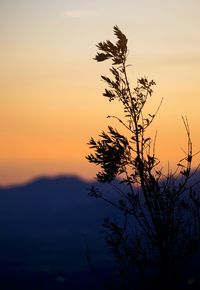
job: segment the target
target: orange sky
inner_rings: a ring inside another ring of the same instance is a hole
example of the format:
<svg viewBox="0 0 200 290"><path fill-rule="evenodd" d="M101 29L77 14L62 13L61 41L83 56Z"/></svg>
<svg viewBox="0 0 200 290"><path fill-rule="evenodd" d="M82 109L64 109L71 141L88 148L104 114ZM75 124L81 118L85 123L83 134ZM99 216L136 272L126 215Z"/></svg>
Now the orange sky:
<svg viewBox="0 0 200 290"><path fill-rule="evenodd" d="M157 148L157 153L165 165L169 159L171 164L175 163L183 156L180 147L185 147L186 141L184 129L181 119L181 115L187 115L190 125L195 152L200 149L200 138L199 134L200 120L199 112L200 104L200 20L199 16L200 4L199 0L177 0L161 1L156 0L100 1L32 0L0 1L0 40L1 44L0 57L0 138L0 184L11 184L25 181L39 175L70 174L76 174L86 178L90 178L95 175L96 168L87 162L84 157L89 153L87 142L91 136L95 136L108 125L107 114L118 114L119 108L117 104L109 103L101 94L105 86L100 80L100 75L108 72L109 64L99 64L92 60L96 52L96 44L100 41L113 38L112 27L117 24L127 36L129 40L129 62L134 65L129 68L130 78L134 82L136 78L144 75L154 79L157 84L154 95L150 103L150 108L154 109L163 96L164 101L152 130L152 135L158 129ZM194 162L198 163L199 155Z"/></svg>

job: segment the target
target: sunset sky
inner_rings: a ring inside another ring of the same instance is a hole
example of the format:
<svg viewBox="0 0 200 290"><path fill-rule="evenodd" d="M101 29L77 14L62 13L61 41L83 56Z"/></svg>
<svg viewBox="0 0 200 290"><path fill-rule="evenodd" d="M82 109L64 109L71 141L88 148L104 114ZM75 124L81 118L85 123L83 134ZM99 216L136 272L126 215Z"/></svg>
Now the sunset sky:
<svg viewBox="0 0 200 290"><path fill-rule="evenodd" d="M0 146L0 185L13 184L26 181L41 175L75 174L88 179L93 177L97 169L84 158L89 152L87 144L91 136L96 137L108 124L119 126L113 121L106 119L107 115L120 113L119 104L110 103L102 95L105 85L100 79L101 74L107 74L109 63L98 63L91 59L95 56L97 43L109 39L114 41L113 26L118 25L128 38L129 54L129 74L133 87L137 77L145 76L156 81L155 93L149 102L149 113L153 113L163 96L164 101L150 133L154 135L158 129L157 146L157 154L165 166L169 160L173 167L183 155L181 148L186 148L186 136L180 115L186 115L189 121L194 148L194 152L200 150L200 16L200 0L122 0L0 0ZM196 156L194 166L200 160L200 156Z"/></svg>

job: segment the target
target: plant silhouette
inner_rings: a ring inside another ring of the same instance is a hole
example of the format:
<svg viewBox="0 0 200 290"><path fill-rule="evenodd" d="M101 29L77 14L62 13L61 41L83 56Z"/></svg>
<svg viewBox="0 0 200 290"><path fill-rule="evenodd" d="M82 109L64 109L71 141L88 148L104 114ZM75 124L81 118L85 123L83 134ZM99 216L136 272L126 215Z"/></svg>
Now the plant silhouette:
<svg viewBox="0 0 200 290"><path fill-rule="evenodd" d="M131 90L127 73L127 57L128 53L127 44L128 40L118 27L114 25L114 33L117 39L116 44L108 40L97 44L98 51L94 59L98 62L109 60L113 62L110 69L111 77L100 76L107 86L103 94L111 102L117 100L121 103L124 113L124 117L108 116L108 118L114 118L126 130L127 134L123 134L109 125L107 132L103 131L96 142L92 137L88 144L93 152L86 157L89 162L99 165L101 169L96 176L99 183L111 183L116 189L116 196L112 199L97 188L92 187L89 193L93 197L102 199L116 207L121 214L121 218L118 222L110 217L105 218L103 223L106 233L106 241L116 261L119 272L116 283L112 288L117 289L177 289L182 275L190 260L198 252L200 237L200 198L191 181L192 174L191 167L193 155L191 138L187 118L182 118L187 136L187 149L182 159L178 162L176 170L165 173L160 167L160 161L155 155L155 139L147 135L147 129L154 120L159 108L154 113L144 114L144 108L152 95L155 82L144 77L137 79L136 86Z"/></svg>

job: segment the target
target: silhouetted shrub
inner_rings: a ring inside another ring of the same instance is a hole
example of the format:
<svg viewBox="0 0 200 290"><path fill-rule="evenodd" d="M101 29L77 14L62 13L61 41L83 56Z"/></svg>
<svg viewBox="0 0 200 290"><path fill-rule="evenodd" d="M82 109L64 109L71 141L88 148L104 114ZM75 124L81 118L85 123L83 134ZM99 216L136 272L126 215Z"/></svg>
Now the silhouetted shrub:
<svg viewBox="0 0 200 290"><path fill-rule="evenodd" d="M124 128L127 132L126 137L112 126L108 126L108 131L100 133L98 141L91 138L89 145L94 152L86 157L90 162L100 166L101 170L96 175L98 181L102 183L111 183L116 189L116 195L113 199L96 188L91 188L90 195L110 203L121 211L121 218L118 222L110 217L105 218L103 224L106 231L106 241L114 256L118 266L119 274L116 279L117 283L112 287L118 289L177 289L179 280L184 270L199 247L200 233L200 199L191 182L192 145L187 118L183 118L183 122L187 136L187 149L185 155L177 164L177 169L173 172L169 170L167 174L160 169L159 160L155 155L155 139L147 135L147 130L157 114L159 108L153 113L145 114L144 109L148 98L152 96L155 82L144 77L138 79L135 87L131 89L127 74L127 38L116 25L113 31L118 41L114 43L108 40L97 45L98 50L95 60L99 62L111 59L112 63L110 70L112 77L102 76L107 86L103 94L110 102L118 100L122 105L124 112L124 117L108 116L110 118L115 118Z"/></svg>

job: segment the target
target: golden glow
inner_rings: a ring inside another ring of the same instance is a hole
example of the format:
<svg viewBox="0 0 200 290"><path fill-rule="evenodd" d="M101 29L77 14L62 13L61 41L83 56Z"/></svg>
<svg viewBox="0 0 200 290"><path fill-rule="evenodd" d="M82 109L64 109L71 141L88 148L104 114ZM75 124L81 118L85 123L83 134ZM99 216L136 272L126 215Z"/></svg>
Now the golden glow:
<svg viewBox="0 0 200 290"><path fill-rule="evenodd" d="M110 103L101 96L104 86L100 79L100 74L107 74L109 66L95 63L92 59L96 52L95 44L108 38L113 39L112 28L116 23L125 32L129 40L129 61L134 66L129 68L130 76L134 86L135 78L145 75L155 80L157 84L155 94L150 101L149 108L153 111L163 96L164 101L151 132L152 136L158 130L157 147L157 153L164 165L170 160L170 164L175 165L183 155L180 148L186 146L186 137L180 115L187 115L189 122L195 151L200 150L200 138L199 134L200 120L199 116L200 100L200 33L198 28L200 24L199 13L200 5L198 1L183 1L179 0L169 1L146 0L138 1L126 1L126 5L121 1L107 1L103 0L96 3L89 1L77 1L75 8L73 1L40 1L29 1L1 1L0 6L1 47L0 64L1 68L0 77L0 184L8 184L22 182L39 175L68 174L76 174L86 178L93 178L97 169L86 161L85 157L89 152L87 143L91 136L95 137L108 125L107 114L117 115L120 110L119 104ZM194 164L198 164L198 155Z"/></svg>

